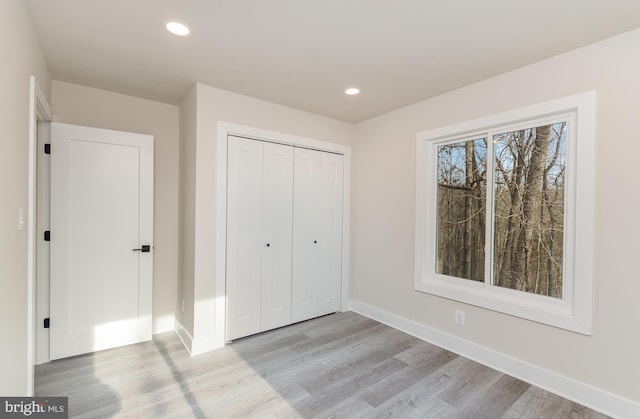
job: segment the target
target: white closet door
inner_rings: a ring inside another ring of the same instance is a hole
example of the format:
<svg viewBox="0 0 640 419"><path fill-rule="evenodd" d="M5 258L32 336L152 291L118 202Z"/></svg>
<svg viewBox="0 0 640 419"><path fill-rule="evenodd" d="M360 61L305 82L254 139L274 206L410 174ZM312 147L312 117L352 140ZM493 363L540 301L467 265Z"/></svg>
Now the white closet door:
<svg viewBox="0 0 640 419"><path fill-rule="evenodd" d="M226 283L227 301L227 339L231 340L260 332L261 328L260 316L262 255L263 246L262 239L262 184L263 162L263 142L228 136L228 147L227 248L227 279Z"/></svg>
<svg viewBox="0 0 640 419"><path fill-rule="evenodd" d="M293 226L292 303L292 321L296 322L316 317L318 312L318 282L319 274L318 263L319 217L320 213L318 204L320 185L320 161L321 153L313 150L296 148L294 152L294 203Z"/></svg>
<svg viewBox="0 0 640 419"><path fill-rule="evenodd" d="M343 156L330 153L320 152L318 215L319 229L317 249L318 255L318 316L339 311L341 306L342 241L343 175Z"/></svg>
<svg viewBox="0 0 640 419"><path fill-rule="evenodd" d="M340 310L341 297L343 166L343 157L339 155L277 144L228 136L227 246L227 339L231 340Z"/></svg>
<svg viewBox="0 0 640 419"><path fill-rule="evenodd" d="M291 284L292 240L293 184L293 147L270 143L264 143L264 162L262 183L263 191L262 218L262 255L261 330L264 331L283 326L291 323Z"/></svg>

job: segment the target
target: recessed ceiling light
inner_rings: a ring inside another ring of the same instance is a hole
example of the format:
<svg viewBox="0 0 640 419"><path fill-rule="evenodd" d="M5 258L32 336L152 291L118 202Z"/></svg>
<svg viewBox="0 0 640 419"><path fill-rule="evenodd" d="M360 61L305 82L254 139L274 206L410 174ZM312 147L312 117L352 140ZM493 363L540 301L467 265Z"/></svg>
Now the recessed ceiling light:
<svg viewBox="0 0 640 419"><path fill-rule="evenodd" d="M357 88L349 88L345 90L345 93L348 95L356 95L360 93L360 90Z"/></svg>
<svg viewBox="0 0 640 419"><path fill-rule="evenodd" d="M166 24L166 29L173 34L179 36L185 36L189 34L190 33L190 29L185 25L181 23L173 21L171 21Z"/></svg>

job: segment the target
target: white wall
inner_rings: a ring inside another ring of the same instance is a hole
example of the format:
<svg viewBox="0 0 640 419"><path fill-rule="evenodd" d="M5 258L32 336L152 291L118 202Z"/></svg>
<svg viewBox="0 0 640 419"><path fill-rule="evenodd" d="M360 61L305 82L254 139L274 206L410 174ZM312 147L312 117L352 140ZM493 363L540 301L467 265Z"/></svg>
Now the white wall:
<svg viewBox="0 0 640 419"><path fill-rule="evenodd" d="M152 101L88 87L53 80L52 87L52 100L51 104L54 121L87 126L154 135L154 242L153 303L153 333L160 333L174 329L177 297L178 255L178 209L179 123L179 110L177 106Z"/></svg>
<svg viewBox="0 0 640 419"><path fill-rule="evenodd" d="M178 318L180 323L191 335L193 334L194 294L195 226L196 151L197 107L197 86L194 86L180 104L180 241L179 257Z"/></svg>
<svg viewBox="0 0 640 419"><path fill-rule="evenodd" d="M422 102L372 119L357 125L357 146L354 156L352 207L352 299L356 300L533 365L640 403L640 328L638 324L640 317L640 284L637 264L640 232L640 176L637 170L640 153L640 48L640 30L636 30ZM597 90L596 234L595 261L580 261L595 264L593 335L589 337L414 291L415 139L418 132L592 89ZM466 310L466 325L462 327L454 324L454 308Z"/></svg>
<svg viewBox="0 0 640 419"><path fill-rule="evenodd" d="M28 201L29 99L29 76L34 73L45 94L49 97L50 77L23 1L19 0L1 0L0 5L0 91L0 141L2 148L0 155L0 329L2 336L0 340L0 396L23 396L32 390L27 388L27 375L30 369L27 359L27 227L18 232L18 207L24 208L26 213Z"/></svg>
<svg viewBox="0 0 640 419"><path fill-rule="evenodd" d="M354 137L354 126L350 124L207 86L198 83L194 91L186 98L181 107L185 116L190 115L190 121L196 121L196 147L194 151L189 144L181 164L181 176L188 177L190 170L195 167L195 189L191 190L192 185L184 185L183 206L185 210L182 214L182 226L190 222L184 218L191 216L191 202L193 200L194 232L187 231L183 239L195 244L182 242L182 288L185 293L194 292L193 307L186 307L189 299L185 298L185 314L193 314L192 328L188 328L187 319L183 324L187 332L196 340L201 340L195 347L206 347L221 338L215 336L213 312L215 308L215 234L214 223L216 211L215 201L217 125L219 121L229 122L262 129L347 145L351 145ZM180 140L192 142L192 135L183 131L187 135ZM193 117L193 96L196 97L196 118ZM184 262L193 260L193 268Z"/></svg>

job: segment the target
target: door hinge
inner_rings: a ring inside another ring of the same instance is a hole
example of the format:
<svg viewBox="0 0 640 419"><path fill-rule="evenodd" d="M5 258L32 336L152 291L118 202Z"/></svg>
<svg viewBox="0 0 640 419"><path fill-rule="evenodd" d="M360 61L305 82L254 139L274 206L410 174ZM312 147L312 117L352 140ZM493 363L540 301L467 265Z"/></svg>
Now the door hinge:
<svg viewBox="0 0 640 419"><path fill-rule="evenodd" d="M50 242L50 231L45 231L44 234L44 240L48 242L49 240Z"/></svg>
<svg viewBox="0 0 640 419"><path fill-rule="evenodd" d="M51 144L44 144L44 153L47 154L51 154Z"/></svg>
<svg viewBox="0 0 640 419"><path fill-rule="evenodd" d="M45 318L44 321L44 328L46 329L50 328L50 318Z"/></svg>

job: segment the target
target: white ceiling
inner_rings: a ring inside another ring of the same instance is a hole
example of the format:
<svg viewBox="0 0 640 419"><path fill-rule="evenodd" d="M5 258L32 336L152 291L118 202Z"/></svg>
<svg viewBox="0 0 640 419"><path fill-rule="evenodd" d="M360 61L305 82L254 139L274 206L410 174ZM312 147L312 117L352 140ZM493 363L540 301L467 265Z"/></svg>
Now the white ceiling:
<svg viewBox="0 0 640 419"><path fill-rule="evenodd" d="M357 122L496 75L640 26L640 0L231 0L25 0L31 15L53 78L177 105L196 81L205 84L349 122ZM173 18L191 26L192 34L185 38L178 38L165 31L164 24ZM363 92L355 97L346 96L343 91L350 86L358 86Z"/></svg>

